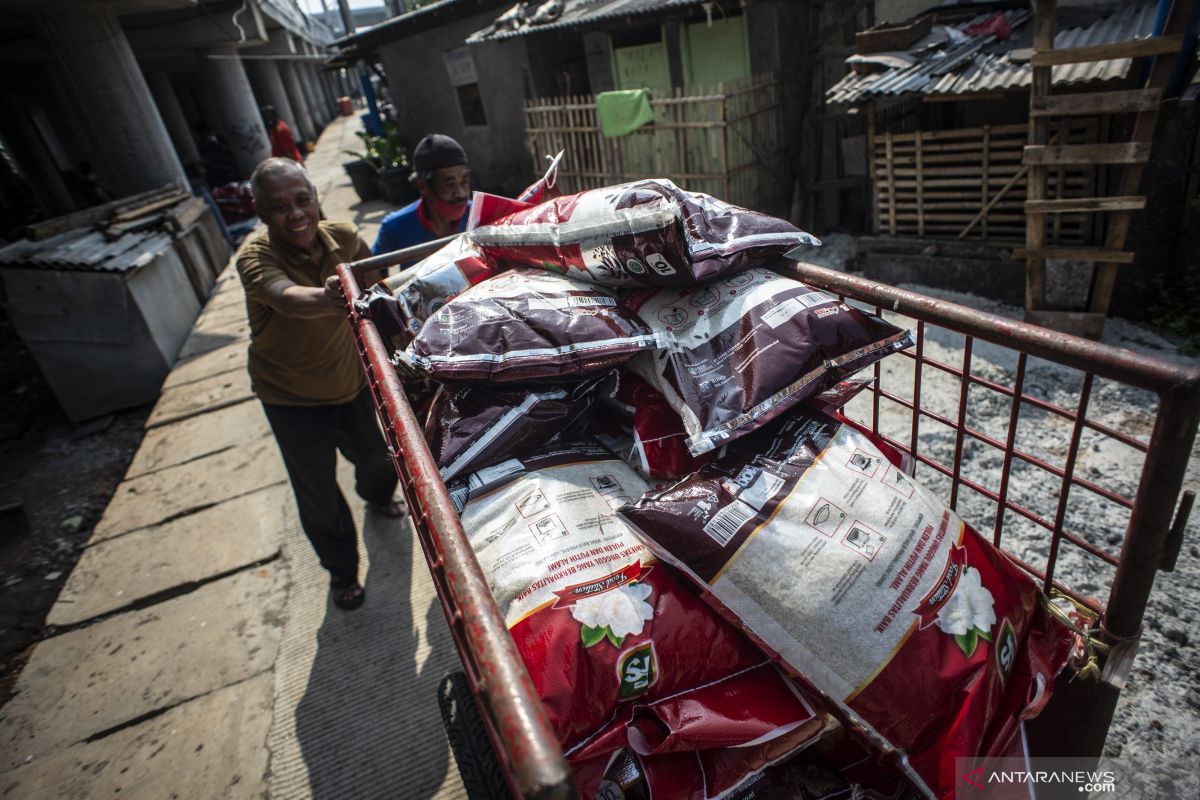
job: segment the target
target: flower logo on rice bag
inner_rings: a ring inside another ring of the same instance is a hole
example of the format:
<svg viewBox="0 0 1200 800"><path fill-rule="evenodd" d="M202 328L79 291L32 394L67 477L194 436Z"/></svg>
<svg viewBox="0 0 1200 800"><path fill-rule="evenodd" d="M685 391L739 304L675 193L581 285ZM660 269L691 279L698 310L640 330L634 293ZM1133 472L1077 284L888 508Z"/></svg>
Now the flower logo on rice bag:
<svg viewBox="0 0 1200 800"><path fill-rule="evenodd" d="M584 598L576 602L571 609L572 617L582 623L581 634L584 645L590 647L607 638L616 647L620 647L627 635L641 633L645 622L653 617L654 609L646 600L652 592L652 586L635 581L600 594Z"/></svg>
<svg viewBox="0 0 1200 800"><path fill-rule="evenodd" d="M954 636L957 643L967 657L973 656L979 640L992 641L990 630L996 620L993 595L984 587L978 570L966 566L954 591L939 611L936 620L937 626L946 633Z"/></svg>

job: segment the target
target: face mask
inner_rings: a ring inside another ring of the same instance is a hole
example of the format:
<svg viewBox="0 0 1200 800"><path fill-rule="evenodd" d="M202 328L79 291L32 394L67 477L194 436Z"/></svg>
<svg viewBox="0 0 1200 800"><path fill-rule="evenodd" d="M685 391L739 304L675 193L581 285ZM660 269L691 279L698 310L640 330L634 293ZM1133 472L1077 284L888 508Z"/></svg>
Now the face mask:
<svg viewBox="0 0 1200 800"><path fill-rule="evenodd" d="M431 210L438 218L452 222L456 222L462 218L468 210L468 206L466 202L458 203L453 203L445 201L433 196L424 198L424 202L428 203Z"/></svg>

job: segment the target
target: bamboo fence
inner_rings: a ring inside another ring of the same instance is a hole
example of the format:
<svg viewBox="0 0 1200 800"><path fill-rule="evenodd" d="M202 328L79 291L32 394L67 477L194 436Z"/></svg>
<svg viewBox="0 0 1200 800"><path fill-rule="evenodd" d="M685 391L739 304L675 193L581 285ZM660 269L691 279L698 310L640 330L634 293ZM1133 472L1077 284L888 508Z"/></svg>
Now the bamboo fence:
<svg viewBox="0 0 1200 800"><path fill-rule="evenodd" d="M1027 170L1022 165L1023 149L1028 140L1028 125L1024 123L973 128L897 134L876 132L867 146L872 153L877 231L884 234L925 238L953 238L1005 242L1025 242ZM1056 166L1048 175L1047 198L1094 197L1101 170L1091 165ZM1060 244L1083 244L1093 240L1093 214L1056 214L1047 232L1048 241ZM1099 127L1095 119L1082 117L1052 130L1062 143L1096 143L1099 138Z"/></svg>
<svg viewBox="0 0 1200 800"><path fill-rule="evenodd" d="M526 129L533 152L540 155L566 150L558 175L564 191L577 191L652 177L666 177L687 190L707 193L744 207L771 210L786 204L790 188L786 176L786 142L783 87L778 76L757 76L709 87L677 88L669 93L652 93L651 105L656 117L654 123L623 137L607 138L601 134L593 95L578 95L528 99L524 109Z"/></svg>

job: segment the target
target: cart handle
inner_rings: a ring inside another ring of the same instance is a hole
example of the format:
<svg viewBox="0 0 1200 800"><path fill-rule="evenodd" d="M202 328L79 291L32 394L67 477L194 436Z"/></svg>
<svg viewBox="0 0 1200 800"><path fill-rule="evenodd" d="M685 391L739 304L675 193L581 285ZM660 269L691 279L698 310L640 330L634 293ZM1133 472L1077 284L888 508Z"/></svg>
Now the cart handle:
<svg viewBox="0 0 1200 800"><path fill-rule="evenodd" d="M423 259L451 243L464 234L456 234L449 236L363 259L346 264L357 276L367 272L390 268L404 263Z"/></svg>

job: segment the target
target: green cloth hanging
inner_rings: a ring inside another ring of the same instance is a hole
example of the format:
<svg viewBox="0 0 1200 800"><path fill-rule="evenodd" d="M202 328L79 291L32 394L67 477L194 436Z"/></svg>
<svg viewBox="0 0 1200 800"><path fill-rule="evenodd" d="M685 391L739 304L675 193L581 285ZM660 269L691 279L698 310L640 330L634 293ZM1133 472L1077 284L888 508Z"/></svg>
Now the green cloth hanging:
<svg viewBox="0 0 1200 800"><path fill-rule="evenodd" d="M654 121L655 115L650 103L650 92L646 89L602 92L596 96L596 104L597 114L603 135L610 138L625 136Z"/></svg>

